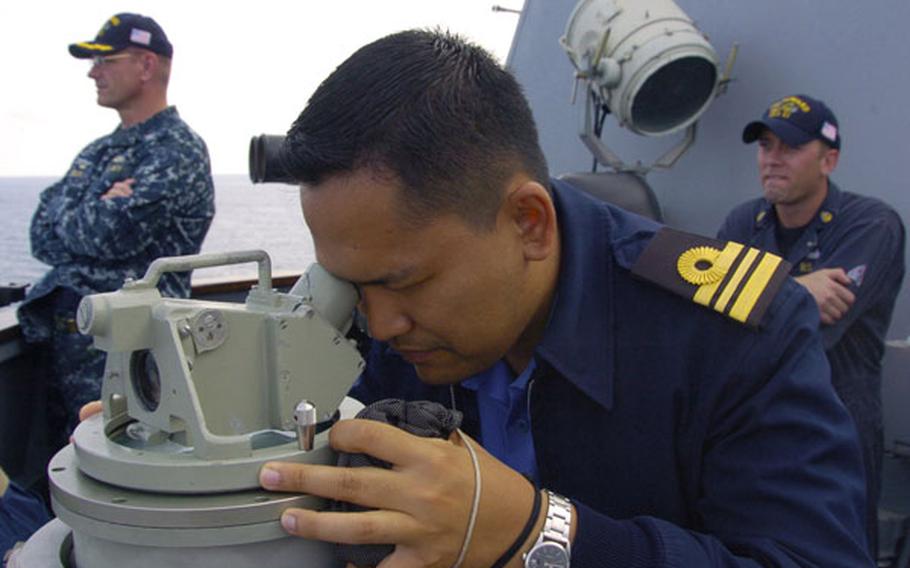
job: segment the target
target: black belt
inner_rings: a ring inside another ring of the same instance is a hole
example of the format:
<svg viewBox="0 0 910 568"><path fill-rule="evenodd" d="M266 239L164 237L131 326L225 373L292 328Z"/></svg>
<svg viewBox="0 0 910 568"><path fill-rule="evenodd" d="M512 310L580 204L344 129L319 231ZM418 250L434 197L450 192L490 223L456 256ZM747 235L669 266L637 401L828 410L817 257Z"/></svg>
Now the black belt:
<svg viewBox="0 0 910 568"><path fill-rule="evenodd" d="M68 333L78 333L75 317L78 306L82 299L82 295L71 289L66 287L57 287L54 291L52 295L54 318L54 326L56 331Z"/></svg>
<svg viewBox="0 0 910 568"><path fill-rule="evenodd" d="M78 327L74 318L63 317L59 315L55 315L54 320L54 326L56 331L70 333L78 333Z"/></svg>

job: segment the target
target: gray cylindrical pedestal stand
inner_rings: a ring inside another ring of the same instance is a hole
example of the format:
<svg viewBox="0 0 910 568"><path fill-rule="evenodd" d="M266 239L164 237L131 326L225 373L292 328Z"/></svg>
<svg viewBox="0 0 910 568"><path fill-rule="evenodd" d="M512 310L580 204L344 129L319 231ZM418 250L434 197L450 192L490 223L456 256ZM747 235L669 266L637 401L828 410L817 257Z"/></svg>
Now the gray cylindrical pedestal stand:
<svg viewBox="0 0 910 568"><path fill-rule="evenodd" d="M54 457L50 465L53 505L58 517L35 534L17 554L13 567L42 568L158 568L162 566L178 568L261 568L264 562L271 568L340 567L330 544L289 537L281 528L278 520L282 511L289 507L319 508L320 501L312 496L280 494L257 490L207 495L164 495L130 490L95 481L79 471L72 446L68 446ZM61 550L68 551L67 536L70 532L75 567L68 567L61 560Z"/></svg>

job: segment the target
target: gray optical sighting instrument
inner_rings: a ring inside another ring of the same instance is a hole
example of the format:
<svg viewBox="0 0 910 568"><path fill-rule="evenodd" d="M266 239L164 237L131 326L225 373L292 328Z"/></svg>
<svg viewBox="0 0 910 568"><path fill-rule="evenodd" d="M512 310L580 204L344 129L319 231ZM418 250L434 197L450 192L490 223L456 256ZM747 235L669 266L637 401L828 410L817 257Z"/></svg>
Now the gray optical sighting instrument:
<svg viewBox="0 0 910 568"><path fill-rule="evenodd" d="M282 511L290 507L322 509L323 501L312 496L274 493L260 489L257 476L263 463L275 460L324 464L335 463L325 429L336 419L345 396L364 366L356 347L345 336L351 325L358 292L348 283L336 279L314 263L286 294L272 290L269 256L263 251L162 258L152 263L143 279L126 283L120 291L84 297L76 318L80 332L93 335L96 347L108 353L102 389L103 412L78 425L71 444L55 455L49 466L53 508L58 517L29 540L18 561L29 567L68 566L99 568L161 566L230 567L259 566L265 559L270 567L337 566L331 545L287 536L278 523ZM260 279L243 304L163 298L155 286L164 272L257 261ZM55 557L41 560L41 552Z"/></svg>

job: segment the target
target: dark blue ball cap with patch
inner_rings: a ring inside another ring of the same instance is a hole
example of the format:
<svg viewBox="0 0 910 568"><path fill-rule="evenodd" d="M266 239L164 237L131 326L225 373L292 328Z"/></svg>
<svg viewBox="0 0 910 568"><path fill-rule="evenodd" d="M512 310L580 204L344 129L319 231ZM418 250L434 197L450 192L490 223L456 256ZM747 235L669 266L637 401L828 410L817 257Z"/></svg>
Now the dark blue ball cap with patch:
<svg viewBox="0 0 910 568"><path fill-rule="evenodd" d="M172 57L173 48L162 28L150 17L132 13L120 13L109 18L93 40L69 45L69 51L74 57L83 59L113 54L129 47L135 47L148 50L166 57Z"/></svg>
<svg viewBox="0 0 910 568"><path fill-rule="evenodd" d="M742 133L742 142L751 143L758 139L765 129L770 130L790 147L798 147L814 139L820 140L832 148L840 150L841 138L837 118L824 102L805 95L800 94L785 97L771 104L759 120L748 123Z"/></svg>

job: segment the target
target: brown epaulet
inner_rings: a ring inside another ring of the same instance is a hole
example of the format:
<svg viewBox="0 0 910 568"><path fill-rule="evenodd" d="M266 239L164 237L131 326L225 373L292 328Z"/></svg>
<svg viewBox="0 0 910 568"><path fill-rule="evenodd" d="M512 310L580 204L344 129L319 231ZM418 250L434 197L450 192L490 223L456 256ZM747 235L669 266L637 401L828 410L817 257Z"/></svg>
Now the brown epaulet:
<svg viewBox="0 0 910 568"><path fill-rule="evenodd" d="M789 273L790 264L777 255L731 241L727 242L664 227L658 231L632 267L633 274L749 326L758 327L765 312Z"/></svg>

